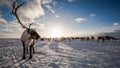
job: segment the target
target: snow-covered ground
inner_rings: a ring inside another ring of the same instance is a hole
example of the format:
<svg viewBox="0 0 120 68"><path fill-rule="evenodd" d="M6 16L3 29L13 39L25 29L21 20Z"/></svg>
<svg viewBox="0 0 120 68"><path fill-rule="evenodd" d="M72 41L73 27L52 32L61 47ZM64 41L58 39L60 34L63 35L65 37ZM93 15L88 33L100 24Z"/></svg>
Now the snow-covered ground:
<svg viewBox="0 0 120 68"><path fill-rule="evenodd" d="M29 55L28 53L25 60L21 60L22 54L22 44L20 40L18 39L0 39L0 68L120 68L120 42L116 41L106 42L86 41L73 41L71 42L67 41L61 42L49 41L51 42L45 41L36 41L35 48L36 52L37 53L33 55L33 59L29 60Z"/></svg>

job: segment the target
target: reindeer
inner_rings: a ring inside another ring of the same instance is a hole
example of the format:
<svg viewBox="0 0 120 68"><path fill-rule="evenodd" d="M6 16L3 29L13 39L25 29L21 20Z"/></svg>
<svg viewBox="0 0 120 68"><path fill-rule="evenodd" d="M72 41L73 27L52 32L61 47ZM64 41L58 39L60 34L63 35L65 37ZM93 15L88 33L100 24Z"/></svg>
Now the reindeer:
<svg viewBox="0 0 120 68"><path fill-rule="evenodd" d="M32 59L32 53L36 53L35 52L34 48L35 40L38 40L40 37L38 33L33 29L30 28L30 26L33 24L29 24L29 27L29 28L22 24L22 23L18 16L17 11L24 3L24 2L21 4L20 5L16 4L15 0L12 5L12 13L16 18L17 19L19 24L24 28L27 29L22 33L21 40L21 41L23 45L23 55L22 59L25 59L25 53L27 52L28 54L28 49L29 47L30 55L29 59Z"/></svg>

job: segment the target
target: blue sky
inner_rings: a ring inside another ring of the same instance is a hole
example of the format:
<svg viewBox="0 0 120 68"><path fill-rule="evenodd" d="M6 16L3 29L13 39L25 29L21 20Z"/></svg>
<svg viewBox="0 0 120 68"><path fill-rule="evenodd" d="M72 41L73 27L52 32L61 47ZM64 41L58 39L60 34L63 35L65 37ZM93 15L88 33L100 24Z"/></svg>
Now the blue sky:
<svg viewBox="0 0 120 68"><path fill-rule="evenodd" d="M49 34L53 31L51 30L57 29L61 32L63 36L72 35L92 34L97 33L118 30L120 30L120 0L33 0L15 0L19 3L21 3L24 1L27 3L21 7L20 13L21 17L21 19L24 23L24 24L28 25L28 23L35 23L35 25L33 25L33 29L35 27L38 32L42 35L45 36L49 36ZM11 7L12 0L1 0L0 7L0 37L6 37L10 34L16 34L21 35L21 34L24 29L20 27L13 15L10 15L11 10L10 5ZM14 37L18 37L20 36L16 36ZM17 27L14 27L15 26Z"/></svg>

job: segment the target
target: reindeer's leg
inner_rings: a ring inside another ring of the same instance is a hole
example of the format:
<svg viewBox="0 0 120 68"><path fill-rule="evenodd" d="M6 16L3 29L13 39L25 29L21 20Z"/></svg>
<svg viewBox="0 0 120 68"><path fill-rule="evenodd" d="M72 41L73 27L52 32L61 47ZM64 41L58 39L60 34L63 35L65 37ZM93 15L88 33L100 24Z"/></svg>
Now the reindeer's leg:
<svg viewBox="0 0 120 68"><path fill-rule="evenodd" d="M22 42L23 46L23 55L22 59L25 59L25 46L24 42Z"/></svg>
<svg viewBox="0 0 120 68"><path fill-rule="evenodd" d="M26 53L28 54L28 46L26 49Z"/></svg>
<svg viewBox="0 0 120 68"><path fill-rule="evenodd" d="M34 46L35 42L34 40L32 46L33 50L33 54L35 54L35 51Z"/></svg>
<svg viewBox="0 0 120 68"><path fill-rule="evenodd" d="M30 55L29 59L32 59L32 51L33 47L31 45L29 51L30 49Z"/></svg>
<svg viewBox="0 0 120 68"><path fill-rule="evenodd" d="M33 45L33 54L35 54L35 50Z"/></svg>

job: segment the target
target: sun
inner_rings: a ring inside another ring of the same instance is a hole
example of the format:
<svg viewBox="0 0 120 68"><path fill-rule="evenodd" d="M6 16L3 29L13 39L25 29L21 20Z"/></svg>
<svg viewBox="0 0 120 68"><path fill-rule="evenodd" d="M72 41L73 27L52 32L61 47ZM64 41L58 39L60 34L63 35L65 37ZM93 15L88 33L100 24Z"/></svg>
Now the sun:
<svg viewBox="0 0 120 68"><path fill-rule="evenodd" d="M54 38L58 38L62 37L62 32L61 31L57 29L53 29L52 31L51 29L51 37Z"/></svg>

